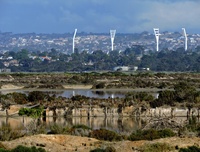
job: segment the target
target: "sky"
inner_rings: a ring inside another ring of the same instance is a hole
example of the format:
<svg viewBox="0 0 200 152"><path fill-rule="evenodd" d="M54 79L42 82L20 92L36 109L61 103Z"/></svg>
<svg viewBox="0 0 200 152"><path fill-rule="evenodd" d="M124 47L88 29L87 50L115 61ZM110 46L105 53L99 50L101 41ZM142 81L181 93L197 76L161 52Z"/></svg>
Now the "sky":
<svg viewBox="0 0 200 152"><path fill-rule="evenodd" d="M109 29L116 29L118 33L139 33L144 31L153 32L153 28L160 28L160 33L165 31L174 32L181 32L182 27L186 28L187 33L200 33L200 0L0 0L0 32L27 33L73 33L74 29L77 28L78 32L109 33Z"/></svg>

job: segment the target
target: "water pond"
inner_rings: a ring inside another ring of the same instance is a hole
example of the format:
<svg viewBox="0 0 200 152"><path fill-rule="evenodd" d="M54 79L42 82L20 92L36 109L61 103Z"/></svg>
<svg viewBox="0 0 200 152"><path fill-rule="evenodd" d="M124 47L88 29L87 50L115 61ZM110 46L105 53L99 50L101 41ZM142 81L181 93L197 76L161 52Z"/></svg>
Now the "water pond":
<svg viewBox="0 0 200 152"><path fill-rule="evenodd" d="M80 89L58 90L47 90L41 89L43 90L37 90L40 91L46 92L52 95L53 94L57 95L55 96L60 96L64 97L69 98L75 95L83 95L90 98L98 98L102 99L113 98L124 98L126 93L131 92L137 92L134 90L102 90L98 90L84 89ZM29 94L27 93L31 91L35 91L36 90L29 89L25 89L23 90L4 90L0 91L0 93L5 94L15 92L19 92ZM156 92L149 90L150 91L145 90L145 91L150 93L151 94L156 98L158 96L158 92Z"/></svg>

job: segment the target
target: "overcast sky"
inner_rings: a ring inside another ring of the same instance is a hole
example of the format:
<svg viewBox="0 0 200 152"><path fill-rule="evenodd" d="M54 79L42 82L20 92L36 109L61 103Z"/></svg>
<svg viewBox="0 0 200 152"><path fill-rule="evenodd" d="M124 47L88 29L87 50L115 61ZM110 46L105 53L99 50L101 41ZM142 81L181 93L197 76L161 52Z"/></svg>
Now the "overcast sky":
<svg viewBox="0 0 200 152"><path fill-rule="evenodd" d="M100 33L104 32L108 33L110 29L116 29L118 33L139 33L144 31L153 32L153 27L158 27L161 32L168 31L172 32L179 31L181 32L181 28L185 27L187 32L192 33L200 33L200 0L0 0L0 32L28 33L32 32L39 33L62 33L73 32L76 27L79 32L96 32Z"/></svg>

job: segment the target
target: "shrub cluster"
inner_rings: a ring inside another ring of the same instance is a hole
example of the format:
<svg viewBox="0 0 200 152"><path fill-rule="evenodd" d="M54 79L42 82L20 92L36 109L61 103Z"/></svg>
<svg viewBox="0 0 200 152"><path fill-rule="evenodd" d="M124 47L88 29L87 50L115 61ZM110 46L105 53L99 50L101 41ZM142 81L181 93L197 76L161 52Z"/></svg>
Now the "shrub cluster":
<svg viewBox="0 0 200 152"><path fill-rule="evenodd" d="M173 151L175 148L169 145L170 144L162 143L154 143L152 144L148 144L144 145L141 149L142 152L162 152Z"/></svg>
<svg viewBox="0 0 200 152"><path fill-rule="evenodd" d="M152 140L162 138L170 137L175 136L175 134L172 130L168 129L158 130L152 129L148 129L150 130L143 130L145 131L140 130L136 130L138 131L132 133L128 138L128 139L132 141L141 140Z"/></svg>
<svg viewBox="0 0 200 152"><path fill-rule="evenodd" d="M187 148L180 148L179 152L200 152L200 148L195 146L191 146Z"/></svg>
<svg viewBox="0 0 200 152"><path fill-rule="evenodd" d="M108 147L104 148L106 149L97 148L93 150L89 151L92 152L116 152L116 149L114 147L110 146Z"/></svg>
<svg viewBox="0 0 200 152"><path fill-rule="evenodd" d="M30 147L26 147L24 146L20 145L15 148L11 150L6 150L2 148L0 148L0 152L46 152L46 150L42 148L36 148L35 146L28 148Z"/></svg>
<svg viewBox="0 0 200 152"><path fill-rule="evenodd" d="M49 130L48 134L67 134L69 129L68 127L65 127L61 125L55 124L51 125L50 126L50 132Z"/></svg>
<svg viewBox="0 0 200 152"><path fill-rule="evenodd" d="M0 94L0 100L4 101L5 100L9 100L11 102L18 104L25 104L29 102L36 102L38 103L40 101L48 100L48 101L52 99L53 98L49 95L41 91L32 91L31 93L30 91L28 95L24 94L26 93L15 92L6 94L7 95Z"/></svg>
<svg viewBox="0 0 200 152"><path fill-rule="evenodd" d="M100 140L113 141L118 141L123 139L124 138L113 131L108 130L104 129L97 129L99 130L94 130L90 133L90 137L92 137Z"/></svg>
<svg viewBox="0 0 200 152"><path fill-rule="evenodd" d="M34 109L26 108L22 108L20 109L18 114L21 116L26 115L27 116L36 117L36 118L41 116L43 112L43 108L32 108Z"/></svg>

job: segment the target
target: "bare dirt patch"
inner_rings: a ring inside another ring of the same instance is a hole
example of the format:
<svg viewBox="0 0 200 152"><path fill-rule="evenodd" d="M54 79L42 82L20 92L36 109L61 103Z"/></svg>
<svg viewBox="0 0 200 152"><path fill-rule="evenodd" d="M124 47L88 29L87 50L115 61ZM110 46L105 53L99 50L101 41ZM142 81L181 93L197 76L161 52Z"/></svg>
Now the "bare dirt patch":
<svg viewBox="0 0 200 152"><path fill-rule="evenodd" d="M152 141L124 141L114 142L100 141L96 139L92 138L75 136L65 135L46 135L42 134L38 135L30 136L20 138L12 141L5 141L1 144L7 148L11 149L19 145L30 146L28 147L34 146L41 147L50 152L66 152L66 151L70 152L74 151L89 152L89 151L97 148L101 148L103 149L109 146L111 146L115 148L117 152L131 152L136 151L147 144L160 143L167 143L173 147L178 146L179 148L196 145L194 146L199 146L200 142L200 138L196 137L194 137L188 138L190 137L182 138L176 137L159 139ZM174 149L173 151L179 151Z"/></svg>
<svg viewBox="0 0 200 152"><path fill-rule="evenodd" d="M11 84L5 84L7 85L2 85L0 89L1 90L10 90L19 89L23 89L25 87L23 86L18 86Z"/></svg>
<svg viewBox="0 0 200 152"><path fill-rule="evenodd" d="M92 87L92 85L64 85L62 86L66 89L91 89Z"/></svg>
<svg viewBox="0 0 200 152"><path fill-rule="evenodd" d="M1 143L6 147L10 149L14 148L18 145L22 145L30 147L33 146L35 146L43 148L47 151L50 152L64 152L69 151L67 152L77 151L88 152L92 149L95 149L99 142L98 140L91 138L74 136L64 135L46 135L40 134L42 135L37 135L24 137L11 141L6 141Z"/></svg>

